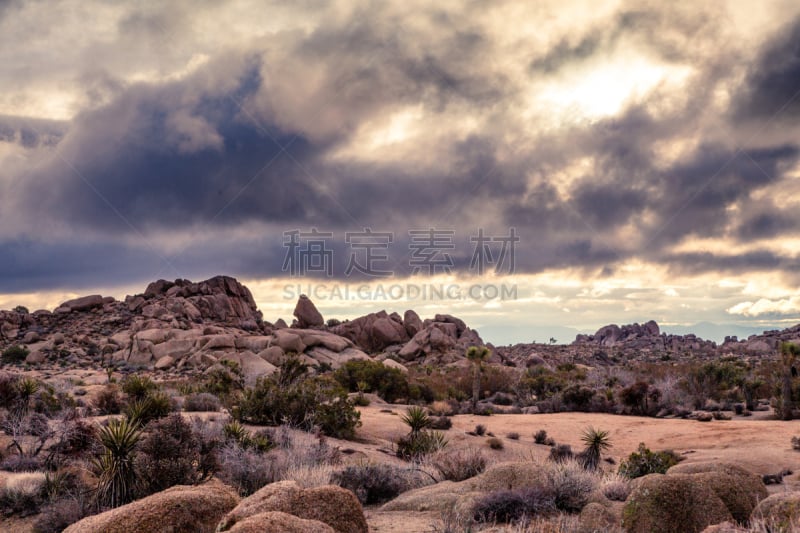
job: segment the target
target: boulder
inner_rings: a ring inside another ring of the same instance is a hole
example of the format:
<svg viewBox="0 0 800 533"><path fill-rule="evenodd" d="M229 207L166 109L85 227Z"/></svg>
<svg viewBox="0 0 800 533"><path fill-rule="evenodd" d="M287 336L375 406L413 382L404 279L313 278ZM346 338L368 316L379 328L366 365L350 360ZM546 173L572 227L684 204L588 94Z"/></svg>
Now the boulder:
<svg viewBox="0 0 800 533"><path fill-rule="evenodd" d="M191 339L173 339L154 346L152 350L154 358L159 359L169 356L178 359L190 354L193 350L195 343L195 341Z"/></svg>
<svg viewBox="0 0 800 533"><path fill-rule="evenodd" d="M61 304L58 308L66 308L72 311L87 311L98 307L102 307L104 303L104 298L100 295L90 295L67 301Z"/></svg>
<svg viewBox="0 0 800 533"><path fill-rule="evenodd" d="M23 339L23 343L26 344L32 344L39 341L41 339L40 338L39 334L35 331L29 331L24 335Z"/></svg>
<svg viewBox="0 0 800 533"><path fill-rule="evenodd" d="M275 366L279 366L285 357L284 351L278 346L272 346L265 349L258 353L257 355L269 363Z"/></svg>
<svg viewBox="0 0 800 533"><path fill-rule="evenodd" d="M672 533L678 531L689 533L698 533L710 525L733 519L725 504L706 481L694 475L684 474L663 475L659 474L652 474L639 479L628 498L623 509L623 526L627 533Z"/></svg>
<svg viewBox="0 0 800 533"><path fill-rule="evenodd" d="M735 520L743 523L747 521L758 503L769 495L760 476L737 465L719 462L680 463L668 470L667 475L683 474L700 476L704 484L708 485L724 503Z"/></svg>
<svg viewBox="0 0 800 533"><path fill-rule="evenodd" d="M800 492L785 492L773 494L760 501L753 511L751 517L752 520L760 519L774 527L776 531L795 531L800 525Z"/></svg>
<svg viewBox="0 0 800 533"><path fill-rule="evenodd" d="M320 326L324 325L324 321L323 317L311 300L305 295L300 295L293 314L297 319L297 325L301 328Z"/></svg>
<svg viewBox="0 0 800 533"><path fill-rule="evenodd" d="M382 361L383 365L389 368L393 368L399 370L404 373L407 373L408 371L407 367L396 361L389 358L387 358Z"/></svg>
<svg viewBox="0 0 800 533"><path fill-rule="evenodd" d="M306 354L318 363L324 363L328 364L335 370L339 368L348 361L353 360L372 360L367 354L355 348L349 348L338 353L322 347L316 347L308 350Z"/></svg>
<svg viewBox="0 0 800 533"><path fill-rule="evenodd" d="M29 364L40 364L44 362L46 358L44 354L38 350L34 350L29 353L26 357L25 362Z"/></svg>
<svg viewBox="0 0 800 533"><path fill-rule="evenodd" d="M285 353L292 352L301 353L305 351L306 347L300 336L289 329L282 329L274 331L275 344L282 349Z"/></svg>
<svg viewBox="0 0 800 533"><path fill-rule="evenodd" d="M243 336L236 337L235 342L235 347L238 349L245 349L257 353L267 348L273 340L273 336L253 335L245 335Z"/></svg>
<svg viewBox="0 0 800 533"><path fill-rule="evenodd" d="M166 355L157 359L157 360L154 366L155 370L165 370L171 368L175 363L175 359L170 356Z"/></svg>
<svg viewBox="0 0 800 533"><path fill-rule="evenodd" d="M378 318L372 324L372 331L373 341L375 345L389 346L389 345L401 343L409 338L403 325L395 321L388 318Z"/></svg>
<svg viewBox="0 0 800 533"><path fill-rule="evenodd" d="M242 501L223 518L218 527L218 531L228 531L248 518L263 513L276 511L291 514L300 518L319 521L329 526L338 533L368 533L368 528L360 503L352 492L337 486L325 486L302 490L294 480L269 484Z"/></svg>
<svg viewBox="0 0 800 533"><path fill-rule="evenodd" d="M198 343L205 350L229 350L235 348L235 339L233 335L229 334L220 334L201 337Z"/></svg>
<svg viewBox="0 0 800 533"><path fill-rule="evenodd" d="M232 533L335 533L335 530L328 525L320 521L303 519L285 512L273 511L271 512L259 513L248 517L241 521L236 523L232 528L228 530Z"/></svg>
<svg viewBox="0 0 800 533"><path fill-rule="evenodd" d="M217 482L212 482L198 486L176 486L109 511L82 519L67 528L65 533L92 533L100 531L107 533L130 533L143 531L200 532L213 532L220 519L238 504L239 498L231 488Z"/></svg>
<svg viewBox="0 0 800 533"><path fill-rule="evenodd" d="M233 361L239 364L241 370L244 377L245 385L250 386L254 385L259 377L271 375L277 371L277 367L249 351L244 351L239 353L234 352L223 355L220 359L225 359Z"/></svg>
<svg viewBox="0 0 800 533"><path fill-rule="evenodd" d="M579 517L578 533L591 533L608 531L612 531L619 527L619 519L610 508L595 502L590 502L582 510Z"/></svg>
<svg viewBox="0 0 800 533"><path fill-rule="evenodd" d="M407 334L410 339L415 335L422 329L423 325L421 320L418 314L413 310L408 310L404 312L403 320L403 324L405 328Z"/></svg>

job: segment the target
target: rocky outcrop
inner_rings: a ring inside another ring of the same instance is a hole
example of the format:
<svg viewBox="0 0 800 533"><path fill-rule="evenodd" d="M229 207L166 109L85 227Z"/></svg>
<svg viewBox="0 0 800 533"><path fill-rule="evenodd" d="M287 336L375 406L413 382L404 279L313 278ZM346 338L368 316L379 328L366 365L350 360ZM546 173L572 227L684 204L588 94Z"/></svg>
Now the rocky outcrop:
<svg viewBox="0 0 800 533"><path fill-rule="evenodd" d="M212 482L201 486L176 486L128 504L94 516L87 517L68 527L65 533L91 533L99 531L106 533L130 533L142 531L204 532L214 532L218 521L238 503L239 498L231 488L217 482Z"/></svg>
<svg viewBox="0 0 800 533"><path fill-rule="evenodd" d="M434 358L441 363L451 363L463 357L467 347L475 345L483 345L483 341L476 331L469 329L463 321L450 315L438 314L431 320L426 320L422 323L422 327L409 342L404 345L396 354L405 361L411 361L421 358L427 359Z"/></svg>
<svg viewBox="0 0 800 533"><path fill-rule="evenodd" d="M395 313L389 315L385 311L375 312L340 324L332 328L333 332L350 340L363 350L369 353L377 353L391 346L407 342L409 337L402 319Z"/></svg>
<svg viewBox="0 0 800 533"><path fill-rule="evenodd" d="M760 335L751 335L747 339L739 340L734 337L728 338L721 348L728 352L735 352L758 355L774 355L778 350L781 343L786 342L792 342L800 345L800 324L783 330L774 330L766 331Z"/></svg>
<svg viewBox="0 0 800 533"><path fill-rule="evenodd" d="M613 348L617 351L671 352L690 351L705 353L716 353L717 346L715 342L702 339L693 334L683 335L675 335L662 333L657 323L651 320L643 324L636 323L620 326L613 324L601 327L592 335L581 334L576 336L573 346L590 346L603 348Z"/></svg>
<svg viewBox="0 0 800 533"><path fill-rule="evenodd" d="M775 528L776 531L794 531L797 526L800 525L800 492L790 492L773 494L759 502L753 511L751 518L763 520L766 523Z"/></svg>

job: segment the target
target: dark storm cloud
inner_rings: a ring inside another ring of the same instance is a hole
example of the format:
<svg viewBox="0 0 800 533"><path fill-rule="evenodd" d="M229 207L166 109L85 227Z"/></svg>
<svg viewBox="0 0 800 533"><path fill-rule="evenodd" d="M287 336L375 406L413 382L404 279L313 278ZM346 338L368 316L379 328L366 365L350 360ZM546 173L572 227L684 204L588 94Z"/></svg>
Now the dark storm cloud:
<svg viewBox="0 0 800 533"><path fill-rule="evenodd" d="M66 122L41 119L26 118L0 115L0 142L19 144L27 148L34 148L40 146L54 146L59 142L69 127Z"/></svg>
<svg viewBox="0 0 800 533"><path fill-rule="evenodd" d="M764 120L774 117L780 122L796 120L800 107L800 18L794 20L783 33L766 44L755 62L750 69L732 109L734 118L739 120L756 119Z"/></svg>
<svg viewBox="0 0 800 533"><path fill-rule="evenodd" d="M280 30L235 52L220 53L190 75L171 81L125 84L101 68L79 75L89 105L68 126L0 119L0 142L12 140L32 149L41 147L43 135L59 141L57 154L16 176L15 203L31 216L96 236L96 243L54 244L8 239L0 248L19 259L3 267L4 291L77 284L83 268L90 282L129 278L144 282L163 270L162 277L196 277L224 271L258 278L279 274L284 254L282 231L315 227L336 232L334 273L341 274L350 255L343 242L344 232L369 228L396 233L390 259L397 273L408 273L409 229L432 227L458 230L459 245L453 265L465 271L471 258L468 237L481 227L499 236L515 226L524 240L517 253L517 271L530 273L564 266L612 272L615 264L631 256L666 263L686 272L787 268L785 258L764 252L732 258L713 254L669 255L662 251L688 237L726 237L731 225L739 242L791 232L796 221L785 214L751 211L740 221L728 207L746 201L754 191L779 183L799 154L794 139L782 139L738 152L704 123L705 113L737 55L734 50L717 51L719 32L712 16L675 7L625 8L611 16L611 24L587 27L582 35L559 37L550 48L527 53L526 75L543 77L602 57L619 44L640 45L667 62L690 62L696 73L684 104L662 111L658 94L624 108L615 116L532 133L510 148L505 138L520 138L525 126L517 116L521 82L502 70L489 36L466 15L435 10L418 18L438 31L426 31L383 6L322 25L306 33ZM350 144L364 126L385 122L395 111L416 105L432 126L464 112L482 124L477 132L418 145L419 160L434 152L438 164L429 168L416 161L336 159L331 155ZM796 72L796 30L769 43L733 102L755 114L790 91ZM192 27L166 12L129 14L118 23L121 40L168 45ZM200 227L189 245L171 255L158 250L159 237ZM699 138L699 144L665 165L657 155L659 144ZM593 162L562 191L557 181L573 161L586 158ZM214 240L203 234L203 226L231 231L230 239ZM271 230L268 235L241 235L247 224ZM722 125L735 130L738 111ZM635 236L620 238L623 228L633 227ZM58 268L44 258L61 257Z"/></svg>

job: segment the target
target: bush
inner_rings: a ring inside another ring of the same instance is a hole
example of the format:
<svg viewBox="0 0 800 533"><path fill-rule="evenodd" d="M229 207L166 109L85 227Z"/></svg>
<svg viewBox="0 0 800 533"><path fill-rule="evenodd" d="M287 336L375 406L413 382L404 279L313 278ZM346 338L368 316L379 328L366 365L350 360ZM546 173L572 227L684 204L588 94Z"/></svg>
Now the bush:
<svg viewBox="0 0 800 533"><path fill-rule="evenodd" d="M333 483L351 491L355 494L363 505L382 503L392 499L402 492L409 490L410 484L404 474L404 470L388 464L380 464L376 465L359 465L349 466L342 470L333 474L332 479Z"/></svg>
<svg viewBox="0 0 800 533"><path fill-rule="evenodd" d="M520 434L517 432L510 432L505 436L510 440L519 440L520 438Z"/></svg>
<svg viewBox="0 0 800 533"><path fill-rule="evenodd" d="M553 492L541 487L527 487L523 489L494 491L478 499L473 507L473 517L475 521L487 523L505 523L523 520L539 515L555 512L555 498Z"/></svg>
<svg viewBox="0 0 800 533"><path fill-rule="evenodd" d="M122 384L122 391L134 400L143 400L150 392L158 389L158 387L149 377L132 374L123 379Z"/></svg>
<svg viewBox="0 0 800 533"><path fill-rule="evenodd" d="M318 425L326 434L342 438L351 438L360 424L360 415L345 391L340 388L336 382L326 377L308 377L302 378L288 385L281 385L272 377L259 379L254 387L245 390L240 403L240 416L242 420L253 424L277 426L285 423L308 430Z"/></svg>
<svg viewBox="0 0 800 533"><path fill-rule="evenodd" d="M538 431L533 435L534 441L537 444L543 445L547 443L548 437L546 430L542 429Z"/></svg>
<svg viewBox="0 0 800 533"><path fill-rule="evenodd" d="M112 384L105 387L98 394L94 402L94 406L100 415L108 415L119 414L122 409L122 404L120 397L118 386Z"/></svg>
<svg viewBox="0 0 800 533"><path fill-rule="evenodd" d="M44 485L45 475L39 472L29 472L10 479L0 491L0 514L8 516L15 514L23 517L38 513L40 505L44 502Z"/></svg>
<svg viewBox="0 0 800 533"><path fill-rule="evenodd" d="M11 364L24 362L29 354L29 350L23 346L15 345L5 349L0 356L0 358L4 364Z"/></svg>
<svg viewBox="0 0 800 533"><path fill-rule="evenodd" d="M588 503L591 494L596 486L596 479L593 474L584 470L582 466L574 461L567 461L556 465L554 469L548 471L548 482L554 495L555 506L562 511L572 513L580 512L583 507Z"/></svg>
<svg viewBox="0 0 800 533"><path fill-rule="evenodd" d="M60 533L69 526L85 517L91 515L92 511L87 501L83 497L78 496L59 499L43 507L40 514L36 519L33 525L33 529L34 533Z"/></svg>
<svg viewBox="0 0 800 533"><path fill-rule="evenodd" d="M439 473L443 479L458 482L475 476L481 473L485 470L487 463L485 458L481 450L472 448L448 452L438 452L431 460L431 464Z"/></svg>
<svg viewBox="0 0 800 533"><path fill-rule="evenodd" d="M569 460L573 459L574 455L572 451L571 446L567 444L555 444L551 449L548 458L550 460L557 463L562 463Z"/></svg>
<svg viewBox="0 0 800 533"><path fill-rule="evenodd" d="M487 430L486 426L482 424L477 424L474 430L475 435L480 436L484 436Z"/></svg>
<svg viewBox="0 0 800 533"><path fill-rule="evenodd" d="M179 413L175 413L165 418L151 422L146 429L146 435L139 443L135 463L139 476L140 495L144 496L158 492L175 485L191 485L201 481L211 472L202 472L197 468L206 462L201 459L199 451L200 445L190 426Z"/></svg>
<svg viewBox="0 0 800 533"><path fill-rule="evenodd" d="M334 378L344 387L351 392L373 392L386 401L392 403L401 398L409 398L409 383L404 373L398 369L385 366L382 362L367 360L353 360L347 362L334 372Z"/></svg>
<svg viewBox="0 0 800 533"><path fill-rule="evenodd" d="M497 450L501 450L504 448L504 444L502 440L496 437L492 437L487 440L487 442L488 446L492 449Z"/></svg>
<svg viewBox="0 0 800 533"><path fill-rule="evenodd" d="M99 431L99 438L103 446L103 452L94 462L95 471L99 478L96 496L100 507L116 507L127 503L133 500L135 487L137 479L134 463L135 448L141 436L138 424L125 420L111 420L108 425Z"/></svg>
<svg viewBox="0 0 800 533"><path fill-rule="evenodd" d="M791 439L791 443L792 449L797 450L795 451L800 451L800 437L794 436Z"/></svg>
<svg viewBox="0 0 800 533"><path fill-rule="evenodd" d="M627 459L623 460L620 465L619 470L620 474L631 479L655 473L659 473L664 474L671 467L677 464L681 458L671 451L665 451L653 452L642 443L640 443L637 451L630 454Z"/></svg>
<svg viewBox="0 0 800 533"><path fill-rule="evenodd" d="M288 463L282 455L261 453L252 449L246 449L234 443L231 443L222 447L218 454L218 460L219 466L216 475L225 483L235 488L241 496L249 496L267 484L281 480L288 468Z"/></svg>
<svg viewBox="0 0 800 533"><path fill-rule="evenodd" d="M631 488L629 479L619 474L612 474L604 479L601 489L604 496L608 499L614 501L625 501L629 495L632 489Z"/></svg>
<svg viewBox="0 0 800 533"><path fill-rule="evenodd" d="M218 397L210 393L203 392L191 394L186 397L184 403L184 409L189 412L219 411L221 407L221 403Z"/></svg>
<svg viewBox="0 0 800 533"><path fill-rule="evenodd" d="M163 392L159 390L155 390L148 393L145 397L135 400L127 405L125 411L126 416L132 421L140 424L143 426L153 420L165 417L176 409L176 405L173 399Z"/></svg>
<svg viewBox="0 0 800 533"><path fill-rule="evenodd" d="M451 418L447 416L439 416L431 420L430 427L431 429L440 430L448 430L452 428L453 423Z"/></svg>
<svg viewBox="0 0 800 533"><path fill-rule="evenodd" d="M412 432L398 440L397 445L396 455L401 458L409 460L418 460L425 456L439 451L445 448L448 442L442 433L438 431L423 431Z"/></svg>
<svg viewBox="0 0 800 533"><path fill-rule="evenodd" d="M198 392L206 392L214 395L218 397L226 397L230 395L235 391L239 391L243 389L244 379L240 366L235 361L223 360L219 364L212 367L205 373L198 388Z"/></svg>
<svg viewBox="0 0 800 533"><path fill-rule="evenodd" d="M223 427L223 433L226 438L234 442L243 448L255 450L259 452L266 452L276 447L276 445L270 432L262 431L252 435L248 430L237 421L233 420Z"/></svg>

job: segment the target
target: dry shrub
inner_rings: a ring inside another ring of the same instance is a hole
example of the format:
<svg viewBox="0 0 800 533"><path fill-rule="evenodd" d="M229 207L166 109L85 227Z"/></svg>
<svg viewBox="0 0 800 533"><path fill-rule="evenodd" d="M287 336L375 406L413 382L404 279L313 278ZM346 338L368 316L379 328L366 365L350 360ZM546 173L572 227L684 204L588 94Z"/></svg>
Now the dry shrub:
<svg viewBox="0 0 800 533"><path fill-rule="evenodd" d="M429 412L433 415L438 416L451 416L456 414L456 410L452 403L447 401L443 401L434 401L428 408Z"/></svg>
<svg viewBox="0 0 800 533"><path fill-rule="evenodd" d="M221 406L221 402L219 398L213 394L205 392L189 394L185 399L184 404L184 410L191 412L196 412L219 411Z"/></svg>
<svg viewBox="0 0 800 533"><path fill-rule="evenodd" d="M463 450L443 451L438 453L433 456L430 461L431 466L438 472L443 480L460 481L473 477L481 473L486 469L487 463L482 451L476 448L461 449Z"/></svg>
<svg viewBox="0 0 800 533"><path fill-rule="evenodd" d="M334 483L353 492L358 498L361 503L365 505L385 502L394 498L399 494L410 489L412 485L405 474L407 470L386 464L366 464L349 466L342 470L333 474L332 478Z"/></svg>
<svg viewBox="0 0 800 533"><path fill-rule="evenodd" d="M625 501L632 490L629 478L615 473L610 473L604 477L601 486L601 490L604 496L610 500L615 501Z"/></svg>

